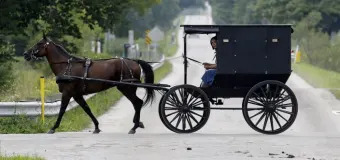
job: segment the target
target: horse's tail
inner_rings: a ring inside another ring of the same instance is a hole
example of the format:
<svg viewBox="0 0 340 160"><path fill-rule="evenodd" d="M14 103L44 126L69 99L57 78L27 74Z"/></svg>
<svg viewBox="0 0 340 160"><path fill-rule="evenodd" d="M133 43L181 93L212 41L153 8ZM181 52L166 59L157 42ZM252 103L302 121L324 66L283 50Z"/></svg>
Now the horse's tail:
<svg viewBox="0 0 340 160"><path fill-rule="evenodd" d="M143 70L145 77L144 75L145 79L144 77L144 83L146 83L153 84L154 82L154 73L151 65L150 65L146 62L142 60L137 60L137 63L140 65ZM150 88L146 88L146 99L144 103L143 102L143 106L150 102L152 102L153 99L155 94L154 93L154 89Z"/></svg>

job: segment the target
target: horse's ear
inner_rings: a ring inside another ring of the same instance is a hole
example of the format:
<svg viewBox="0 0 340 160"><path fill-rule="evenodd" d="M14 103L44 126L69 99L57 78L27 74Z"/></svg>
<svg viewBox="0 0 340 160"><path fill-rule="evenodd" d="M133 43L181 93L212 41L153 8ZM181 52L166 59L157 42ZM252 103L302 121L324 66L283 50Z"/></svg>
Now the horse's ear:
<svg viewBox="0 0 340 160"><path fill-rule="evenodd" d="M46 40L47 40L45 33L44 31L43 33L43 39Z"/></svg>

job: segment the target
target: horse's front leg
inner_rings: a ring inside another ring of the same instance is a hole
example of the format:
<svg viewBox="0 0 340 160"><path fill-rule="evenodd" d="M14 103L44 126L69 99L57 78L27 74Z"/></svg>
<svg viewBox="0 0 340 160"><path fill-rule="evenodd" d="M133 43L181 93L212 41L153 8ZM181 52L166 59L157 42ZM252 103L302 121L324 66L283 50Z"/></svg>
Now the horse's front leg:
<svg viewBox="0 0 340 160"><path fill-rule="evenodd" d="M91 111L90 107L88 105L83 97L84 96L79 95L77 96L75 96L73 97L78 104L79 104L92 120L95 126L95 131L94 129L93 133L98 133L102 130L99 129L99 124L97 120Z"/></svg>
<svg viewBox="0 0 340 160"><path fill-rule="evenodd" d="M63 116L65 112L71 97L64 93L62 94L61 105L59 113L57 120L55 124L48 133L51 134L55 133L55 131L59 126Z"/></svg>

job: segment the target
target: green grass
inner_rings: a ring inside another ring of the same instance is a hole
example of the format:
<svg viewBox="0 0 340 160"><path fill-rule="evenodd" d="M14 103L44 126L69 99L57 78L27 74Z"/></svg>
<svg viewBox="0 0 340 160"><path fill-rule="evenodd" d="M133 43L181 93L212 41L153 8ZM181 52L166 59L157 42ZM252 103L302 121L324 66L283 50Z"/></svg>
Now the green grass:
<svg viewBox="0 0 340 160"><path fill-rule="evenodd" d="M19 155L7 156L0 155L0 160L43 160L45 159L37 156L23 156Z"/></svg>
<svg viewBox="0 0 340 160"><path fill-rule="evenodd" d="M22 58L17 58L18 62L14 63L13 66L14 75L15 79L14 79L12 87L8 90L0 91L0 101L13 101L26 100L39 99L40 95L40 76L46 76L45 83L45 92L46 96L54 95L58 92L58 88L55 82L55 76L47 76L52 74L49 67L46 62L41 62L31 65Z"/></svg>
<svg viewBox="0 0 340 160"><path fill-rule="evenodd" d="M323 69L318 67L316 67L306 63L299 63L293 65L294 71L309 83L318 88L329 88L332 93L339 99L340 99L340 73Z"/></svg>
<svg viewBox="0 0 340 160"><path fill-rule="evenodd" d="M54 124L56 120L57 116L45 117L45 122L43 125L41 122L40 117L30 117L23 115L8 117L0 117L0 133L4 134L15 133L44 133L48 131ZM116 88L114 88L99 93L94 96L87 101L94 115L97 117L103 114L108 111L110 107L118 101L122 95ZM60 126L57 130L58 132L67 131L80 131L84 129L89 126L92 122L85 112L79 107L77 107L65 113ZM166 61L163 65L155 71L155 82L158 82L169 73L170 73L172 68L171 63Z"/></svg>

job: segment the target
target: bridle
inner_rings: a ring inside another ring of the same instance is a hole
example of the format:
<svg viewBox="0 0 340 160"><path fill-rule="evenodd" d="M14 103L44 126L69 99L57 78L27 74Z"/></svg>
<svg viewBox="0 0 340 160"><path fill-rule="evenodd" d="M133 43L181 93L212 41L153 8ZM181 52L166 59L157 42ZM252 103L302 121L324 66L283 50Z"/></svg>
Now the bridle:
<svg viewBox="0 0 340 160"><path fill-rule="evenodd" d="M41 58L37 57L37 55L40 51L41 49L39 49L40 44L39 46L38 44L40 43L36 44L32 47L30 48L32 48L30 52L31 52L30 57L32 59L37 60ZM44 46L43 46L44 48L43 49L46 50L51 41L46 41L48 42L45 42Z"/></svg>

